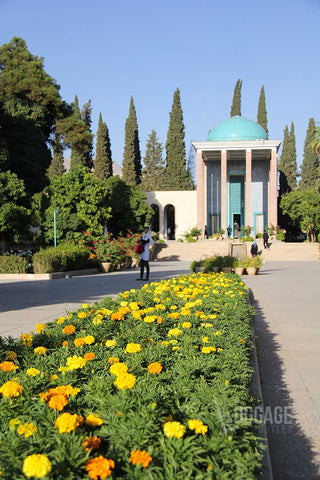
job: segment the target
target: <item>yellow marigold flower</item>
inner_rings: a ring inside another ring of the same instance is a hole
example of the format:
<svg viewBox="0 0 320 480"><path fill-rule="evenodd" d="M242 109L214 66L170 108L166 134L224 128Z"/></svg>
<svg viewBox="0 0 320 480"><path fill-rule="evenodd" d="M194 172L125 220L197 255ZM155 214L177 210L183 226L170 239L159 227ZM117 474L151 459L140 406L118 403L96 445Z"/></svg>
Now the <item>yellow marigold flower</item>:
<svg viewBox="0 0 320 480"><path fill-rule="evenodd" d="M173 346L172 349L172 351L176 351L180 349L180 347L178 346Z"/></svg>
<svg viewBox="0 0 320 480"><path fill-rule="evenodd" d="M65 321L65 317L61 316L63 317L59 317L56 322L58 324L63 324Z"/></svg>
<svg viewBox="0 0 320 480"><path fill-rule="evenodd" d="M22 470L24 475L28 478L34 477L37 478L42 478L47 476L51 471L51 463L49 459L46 455L40 454L34 454L30 455L24 459L23 466Z"/></svg>
<svg viewBox="0 0 320 480"><path fill-rule="evenodd" d="M191 315L191 311L188 309L182 308L180 313L182 317L183 316L189 316Z"/></svg>
<svg viewBox="0 0 320 480"><path fill-rule="evenodd" d="M170 318L174 319L178 319L180 317L180 313L178 312L171 312L173 313L169 313L168 316Z"/></svg>
<svg viewBox="0 0 320 480"><path fill-rule="evenodd" d="M174 339L173 339L169 341L169 344L176 345L178 344L178 340Z"/></svg>
<svg viewBox="0 0 320 480"><path fill-rule="evenodd" d="M41 323L37 324L36 325L36 331L39 335L40 334L44 333L46 326L45 324Z"/></svg>
<svg viewBox="0 0 320 480"><path fill-rule="evenodd" d="M91 335L86 335L88 336L84 337L84 340L85 344L90 345L94 343L95 341L95 337Z"/></svg>
<svg viewBox="0 0 320 480"><path fill-rule="evenodd" d="M15 427L21 423L20 419L18 417L11 419L9 422L9 427L13 429L15 429Z"/></svg>
<svg viewBox="0 0 320 480"><path fill-rule="evenodd" d="M85 467L91 480L102 480L110 476L112 473L111 469L115 467L114 461L106 458L101 455L100 456L88 460Z"/></svg>
<svg viewBox="0 0 320 480"><path fill-rule="evenodd" d="M22 339L23 345L28 346L28 347L32 346L33 341L33 337L32 334L30 334L24 333L26 334L22 334L20 338Z"/></svg>
<svg viewBox="0 0 320 480"><path fill-rule="evenodd" d="M110 366L110 373L117 376L128 372L128 366L124 363L120 362L117 362Z"/></svg>
<svg viewBox="0 0 320 480"><path fill-rule="evenodd" d="M50 376L50 380L53 381L58 379L59 378L57 374L53 374Z"/></svg>
<svg viewBox="0 0 320 480"><path fill-rule="evenodd" d="M162 310L162 311L166 310L166 309L165 305L161 304L156 304L154 308L157 310Z"/></svg>
<svg viewBox="0 0 320 480"><path fill-rule="evenodd" d="M189 322L183 322L182 324L182 328L186 329L190 329L192 326L193 325Z"/></svg>
<svg viewBox="0 0 320 480"><path fill-rule="evenodd" d="M62 347L68 346L68 341L63 341L61 345L64 346Z"/></svg>
<svg viewBox="0 0 320 480"><path fill-rule="evenodd" d="M145 317L144 320L145 323L152 323L156 321L157 317L156 315L149 315Z"/></svg>
<svg viewBox="0 0 320 480"><path fill-rule="evenodd" d="M39 370L36 368L30 368L26 370L26 374L29 376L36 376L40 374L40 370Z"/></svg>
<svg viewBox="0 0 320 480"><path fill-rule="evenodd" d="M1 363L0 364L0 369L4 372L8 372L17 370L19 367L15 365L12 361L5 361Z"/></svg>
<svg viewBox="0 0 320 480"><path fill-rule="evenodd" d="M229 385L230 381L226 379L225 382L226 385Z"/></svg>
<svg viewBox="0 0 320 480"><path fill-rule="evenodd" d="M201 325L200 326L204 328L209 328L213 326L211 323L201 323Z"/></svg>
<svg viewBox="0 0 320 480"><path fill-rule="evenodd" d="M163 368L161 364L158 362L154 362L150 364L149 363L148 370L150 374L157 374L161 372Z"/></svg>
<svg viewBox="0 0 320 480"><path fill-rule="evenodd" d="M90 426L95 427L99 426L103 424L103 420L97 416L91 413L91 414L88 415L85 421L86 424Z"/></svg>
<svg viewBox="0 0 320 480"><path fill-rule="evenodd" d="M67 335L71 335L72 334L76 331L76 327L73 325L68 325L63 328L63 333Z"/></svg>
<svg viewBox="0 0 320 480"><path fill-rule="evenodd" d="M170 305L170 310L177 310L178 307L176 305L172 305L171 307Z"/></svg>
<svg viewBox="0 0 320 480"><path fill-rule="evenodd" d="M75 339L74 338L73 342L76 347L81 347L85 345L85 341L84 338L80 337Z"/></svg>
<svg viewBox="0 0 320 480"><path fill-rule="evenodd" d="M86 361L81 357L77 356L67 357L66 367L70 370L74 370L83 368L86 364Z"/></svg>
<svg viewBox="0 0 320 480"><path fill-rule="evenodd" d="M11 361L15 360L17 357L17 356L16 352L12 351L7 351L5 354L5 356L6 360Z"/></svg>
<svg viewBox="0 0 320 480"><path fill-rule="evenodd" d="M183 333L181 329L176 328L169 330L167 337L168 335L168 337L175 336L179 336L183 334L181 333Z"/></svg>
<svg viewBox="0 0 320 480"><path fill-rule="evenodd" d="M106 340L105 342L105 346L110 347L112 347L116 346L116 342L117 343L115 339L111 340Z"/></svg>
<svg viewBox="0 0 320 480"><path fill-rule="evenodd" d="M169 438L174 438L172 437L178 438L182 438L185 433L186 429L180 422L170 421L169 421L165 423L163 428L164 430L165 435Z"/></svg>
<svg viewBox="0 0 320 480"><path fill-rule="evenodd" d="M85 437L85 441L83 442L83 446L85 451L94 450L100 449L99 448L101 444L101 439L98 437L94 435L92 437L88 437L88 436Z"/></svg>
<svg viewBox="0 0 320 480"><path fill-rule="evenodd" d="M201 352L205 354L209 354L213 352L216 352L216 348L213 346L205 346L207 347L202 347Z"/></svg>
<svg viewBox="0 0 320 480"><path fill-rule="evenodd" d="M117 363L119 363L119 358L115 357L109 357L108 362L108 363L112 365L112 364Z"/></svg>
<svg viewBox="0 0 320 480"><path fill-rule="evenodd" d="M220 347L218 347L217 350L218 352L222 352L224 350Z"/></svg>
<svg viewBox="0 0 320 480"><path fill-rule="evenodd" d="M125 350L128 353L136 353L140 352L142 348L140 344L136 343L128 343Z"/></svg>
<svg viewBox="0 0 320 480"><path fill-rule="evenodd" d="M89 315L85 312L79 312L78 314L78 318L81 319L83 319L87 317Z"/></svg>
<svg viewBox="0 0 320 480"><path fill-rule="evenodd" d="M5 383L0 387L0 394L1 392L4 397L17 397L22 393L23 387L16 381L9 381Z"/></svg>
<svg viewBox="0 0 320 480"><path fill-rule="evenodd" d="M49 350L45 347L37 347L34 349L34 353L41 356L41 355L45 355L48 351Z"/></svg>
<svg viewBox="0 0 320 480"><path fill-rule="evenodd" d="M124 373L116 377L114 384L119 390L124 389L130 389L135 385L136 381L136 380L135 376L129 373Z"/></svg>
<svg viewBox="0 0 320 480"><path fill-rule="evenodd" d="M19 425L17 429L17 433L22 436L23 435L27 438L34 434L38 430L37 426L32 423L24 423L26 424Z"/></svg>
<svg viewBox="0 0 320 480"><path fill-rule="evenodd" d="M239 341L239 343L244 344L246 343L246 341L240 338Z"/></svg>
<svg viewBox="0 0 320 480"><path fill-rule="evenodd" d="M140 320L141 318L142 312L140 311L132 311L132 315L135 320Z"/></svg>
<svg viewBox="0 0 320 480"><path fill-rule="evenodd" d="M198 434L206 435L204 434L206 434L208 430L208 426L203 424L203 422L199 420L195 419L193 420L189 420L188 424L189 428L189 429L193 430Z"/></svg>
<svg viewBox="0 0 320 480"><path fill-rule="evenodd" d="M209 343L209 339L206 335L205 337L202 337L202 342L205 343Z"/></svg>
<svg viewBox="0 0 320 480"><path fill-rule="evenodd" d="M168 341L162 341L161 344L167 346L170 344Z"/></svg>
<svg viewBox="0 0 320 480"><path fill-rule="evenodd" d="M126 307L128 306L122 306L124 307L120 307L118 310L119 313L123 315L125 315L129 313L130 313L130 308Z"/></svg>
<svg viewBox="0 0 320 480"><path fill-rule="evenodd" d="M143 468L147 468L149 464L152 460L152 456L146 451L137 449L136 451L132 450L130 456L129 461L134 465L142 465Z"/></svg>
<svg viewBox="0 0 320 480"><path fill-rule="evenodd" d="M83 309L88 308L89 308L89 304L85 303L81 305L81 308L85 308Z"/></svg>
<svg viewBox="0 0 320 480"><path fill-rule="evenodd" d="M92 322L95 325L102 324L103 322L102 323L103 319L103 315L101 314L97 314L94 318Z"/></svg>
<svg viewBox="0 0 320 480"><path fill-rule="evenodd" d="M89 352L84 355L84 360L89 361L94 360L96 356L93 352Z"/></svg>
<svg viewBox="0 0 320 480"><path fill-rule="evenodd" d="M71 414L66 412L59 416L56 420L55 425L59 430L60 434L64 433L68 433L75 430L75 429L81 425L82 425L84 420L82 416L75 414Z"/></svg>
<svg viewBox="0 0 320 480"><path fill-rule="evenodd" d="M122 301L121 303L120 301L120 306L123 307L124 307L128 306L128 302L126 301Z"/></svg>

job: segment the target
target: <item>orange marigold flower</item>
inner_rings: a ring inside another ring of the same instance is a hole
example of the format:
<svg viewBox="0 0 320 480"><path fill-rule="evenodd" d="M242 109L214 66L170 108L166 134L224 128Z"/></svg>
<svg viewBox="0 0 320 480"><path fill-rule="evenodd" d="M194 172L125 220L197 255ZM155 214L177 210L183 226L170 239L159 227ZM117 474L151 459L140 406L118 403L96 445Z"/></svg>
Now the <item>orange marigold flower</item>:
<svg viewBox="0 0 320 480"><path fill-rule="evenodd" d="M100 456L88 460L85 467L89 475L92 480L102 480L110 476L112 473L111 469L115 467L114 461L106 458L101 455Z"/></svg>
<svg viewBox="0 0 320 480"><path fill-rule="evenodd" d="M38 347L34 349L34 353L40 355L45 355L48 351L49 350L45 347L40 347L42 346Z"/></svg>
<svg viewBox="0 0 320 480"><path fill-rule="evenodd" d="M108 362L108 363L112 365L112 364L117 363L119 363L119 358L115 357L109 357Z"/></svg>
<svg viewBox="0 0 320 480"><path fill-rule="evenodd" d="M80 338L82 337L74 339L74 341L73 342L76 347L80 347L85 345L85 341L84 338Z"/></svg>
<svg viewBox="0 0 320 480"><path fill-rule="evenodd" d="M137 449L136 451L132 450L131 453L129 460L132 464L137 465L141 465L144 467L142 468L147 468L149 464L152 460L152 456L146 451Z"/></svg>
<svg viewBox="0 0 320 480"><path fill-rule="evenodd" d="M68 346L68 341L63 341L61 345L64 346Z"/></svg>
<svg viewBox="0 0 320 480"><path fill-rule="evenodd" d="M7 372L14 371L19 368L19 367L15 365L12 361L5 361L1 363L0 364L0 368L3 372Z"/></svg>
<svg viewBox="0 0 320 480"><path fill-rule="evenodd" d="M115 312L111 314L111 321L119 321L124 320L124 315L119 312Z"/></svg>
<svg viewBox="0 0 320 480"><path fill-rule="evenodd" d="M161 364L158 362L153 362L148 366L148 370L150 374L157 374L161 372L163 368Z"/></svg>
<svg viewBox="0 0 320 480"><path fill-rule="evenodd" d="M101 439L98 437L94 435L91 437L86 436L85 438L86 438L84 442L83 441L83 446L85 451L89 451L90 449L95 450L96 450L100 447L101 443Z"/></svg>
<svg viewBox="0 0 320 480"><path fill-rule="evenodd" d="M93 360L94 360L96 356L93 352L89 352L84 355L84 360L88 361Z"/></svg>
<svg viewBox="0 0 320 480"><path fill-rule="evenodd" d="M72 334L76 331L76 327L73 325L68 325L63 328L63 333L67 335L71 335Z"/></svg>
<svg viewBox="0 0 320 480"><path fill-rule="evenodd" d="M82 416L75 414L71 414L66 412L59 416L56 420L55 425L59 430L60 434L64 433L68 433L75 430L78 426L82 425L84 420Z"/></svg>
<svg viewBox="0 0 320 480"><path fill-rule="evenodd" d="M103 424L103 420L99 417L91 413L91 414L88 415L85 421L86 424L90 426L95 427L99 426Z"/></svg>
<svg viewBox="0 0 320 480"><path fill-rule="evenodd" d="M68 404L68 397L65 395L60 394L58 395L54 395L49 399L48 404L49 408L59 410L57 411L62 411L64 407Z"/></svg>

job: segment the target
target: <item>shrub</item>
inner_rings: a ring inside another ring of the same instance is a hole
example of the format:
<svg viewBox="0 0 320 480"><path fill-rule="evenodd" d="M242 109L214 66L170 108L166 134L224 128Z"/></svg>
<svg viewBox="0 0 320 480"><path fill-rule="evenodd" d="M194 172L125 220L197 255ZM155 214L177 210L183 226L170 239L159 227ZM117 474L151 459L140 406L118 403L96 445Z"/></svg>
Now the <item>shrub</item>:
<svg viewBox="0 0 320 480"><path fill-rule="evenodd" d="M276 234L276 240L283 241L284 241L285 237L284 233L280 232Z"/></svg>
<svg viewBox="0 0 320 480"><path fill-rule="evenodd" d="M317 242L320 243L320 233L318 233L317 238Z"/></svg>
<svg viewBox="0 0 320 480"><path fill-rule="evenodd" d="M35 273L49 273L85 269L94 264L89 259L89 249L85 246L75 245L71 243L63 243L55 247L51 247L44 249L42 249L33 256L33 267Z"/></svg>
<svg viewBox="0 0 320 480"><path fill-rule="evenodd" d="M244 238L244 241L247 242L253 242L254 238L250 236L248 236Z"/></svg>
<svg viewBox="0 0 320 480"><path fill-rule="evenodd" d="M191 265L190 266L190 270L193 272L195 272L195 268L198 267L202 266L201 265L201 262L199 261L194 261L196 260L192 261Z"/></svg>
<svg viewBox="0 0 320 480"><path fill-rule="evenodd" d="M2 274L17 273L25 273L26 271L27 264L27 260L24 258L16 256L0 256L0 273Z"/></svg>
<svg viewBox="0 0 320 480"><path fill-rule="evenodd" d="M257 233L256 236L256 238L263 238L263 234L261 233Z"/></svg>

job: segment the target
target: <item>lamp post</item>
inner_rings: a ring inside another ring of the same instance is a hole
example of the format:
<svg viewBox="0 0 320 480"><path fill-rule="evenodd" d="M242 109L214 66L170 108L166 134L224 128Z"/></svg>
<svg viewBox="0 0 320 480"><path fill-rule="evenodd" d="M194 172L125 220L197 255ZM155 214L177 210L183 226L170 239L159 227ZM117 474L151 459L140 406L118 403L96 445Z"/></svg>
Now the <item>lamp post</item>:
<svg viewBox="0 0 320 480"><path fill-rule="evenodd" d="M53 214L54 226L54 247L56 247L57 243L56 226L56 216L59 212L60 211L60 207L59 206L55 209L54 210Z"/></svg>

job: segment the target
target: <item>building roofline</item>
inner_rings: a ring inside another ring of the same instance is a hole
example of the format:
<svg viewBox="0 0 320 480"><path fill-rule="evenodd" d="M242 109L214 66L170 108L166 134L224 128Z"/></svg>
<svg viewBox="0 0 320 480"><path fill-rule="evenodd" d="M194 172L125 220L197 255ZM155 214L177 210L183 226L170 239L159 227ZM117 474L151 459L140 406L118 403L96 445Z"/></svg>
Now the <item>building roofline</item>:
<svg viewBox="0 0 320 480"><path fill-rule="evenodd" d="M259 150L276 148L278 152L281 142L281 140L263 140L256 140L234 141L223 141L219 142L213 141L191 142L195 150L207 151L230 150L244 150L246 149Z"/></svg>

